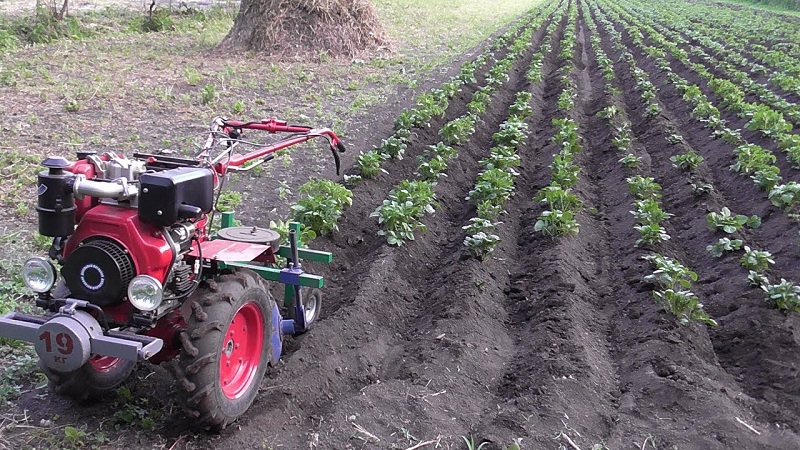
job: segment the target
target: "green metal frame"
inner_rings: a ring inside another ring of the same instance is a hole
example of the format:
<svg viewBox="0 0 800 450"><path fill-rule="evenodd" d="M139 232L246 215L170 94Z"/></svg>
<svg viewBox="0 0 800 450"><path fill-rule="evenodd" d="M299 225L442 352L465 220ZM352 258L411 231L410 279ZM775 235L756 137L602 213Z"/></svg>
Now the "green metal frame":
<svg viewBox="0 0 800 450"><path fill-rule="evenodd" d="M280 282L281 269L263 266L247 262L232 262L227 261L218 263L220 269L231 268L246 268L255 272L264 279L269 281ZM298 251L299 258L311 261L326 263L331 263L333 259L333 253L300 248ZM323 277L310 274L304 273L299 276L299 286L311 288L322 288L324 283ZM284 304L287 306L292 306L294 299L294 285L285 284L284 287ZM221 220L221 228L227 228L233 226L234 222L234 212L223 212ZM291 247L281 245L276 255L286 258L291 258ZM300 235L301 224L297 222L289 222L289 229L295 231L296 235Z"/></svg>

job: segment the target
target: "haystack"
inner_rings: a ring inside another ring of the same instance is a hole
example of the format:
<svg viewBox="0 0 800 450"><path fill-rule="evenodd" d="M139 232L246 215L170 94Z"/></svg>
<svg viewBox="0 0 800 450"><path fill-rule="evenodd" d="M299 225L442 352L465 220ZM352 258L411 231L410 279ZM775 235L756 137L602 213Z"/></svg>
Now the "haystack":
<svg viewBox="0 0 800 450"><path fill-rule="evenodd" d="M241 7L232 29L219 46L218 50L248 50L280 57L328 55L334 57L352 57L366 50L376 49L387 45L387 39L372 5L364 0L241 0Z"/></svg>

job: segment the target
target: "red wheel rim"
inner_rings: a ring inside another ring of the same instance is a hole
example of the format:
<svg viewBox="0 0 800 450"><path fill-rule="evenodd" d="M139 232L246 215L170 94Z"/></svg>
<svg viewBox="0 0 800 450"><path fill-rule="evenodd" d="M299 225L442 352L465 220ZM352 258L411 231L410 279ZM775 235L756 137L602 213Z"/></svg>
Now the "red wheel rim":
<svg viewBox="0 0 800 450"><path fill-rule="evenodd" d="M89 363L92 368L95 372L106 373L110 372L120 364L123 360L119 358L107 356L95 356L89 359Z"/></svg>
<svg viewBox="0 0 800 450"><path fill-rule="evenodd" d="M264 319L260 309L256 303L251 302L245 304L237 311L227 329L222 344L220 362L220 382L224 395L230 399L237 399L244 393L253 381L260 365L264 340Z"/></svg>

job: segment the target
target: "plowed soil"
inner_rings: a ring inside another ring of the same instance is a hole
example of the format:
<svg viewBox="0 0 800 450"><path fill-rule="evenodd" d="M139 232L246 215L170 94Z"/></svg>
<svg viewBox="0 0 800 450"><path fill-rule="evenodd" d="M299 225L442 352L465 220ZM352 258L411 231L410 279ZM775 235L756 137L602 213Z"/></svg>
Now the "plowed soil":
<svg viewBox="0 0 800 450"><path fill-rule="evenodd" d="M661 73L626 37L626 43L658 88L663 115L649 120L641 119L642 104L628 70L602 31L602 46L615 64L621 94L608 96L590 42L591 32L580 14L574 76L578 101L571 117L579 123L584 142L578 192L585 206L578 235L550 239L532 229L543 208L531 198L550 181L549 165L558 149L550 142L560 86L558 45L545 57L543 83L531 86L524 75L551 19L561 21L556 33L562 36L567 18L551 17L533 37L533 44L516 65L468 144L462 145L436 190L440 208L425 221L429 231L400 248L386 245L371 214L398 181L413 177L418 155L441 138L436 134L442 124L462 114L479 83L466 86L429 128L417 131L404 159L386 164L387 173L354 187L354 205L346 209L336 234L315 240L312 247L335 253L331 266L308 266L309 271L327 276L323 317L308 334L290 341L281 364L265 377L260 395L246 415L219 435L197 434L168 396L176 392L165 373L133 379L127 386L163 410L165 425L152 432L121 431L111 437L110 447L344 449L465 448L462 436L472 436L487 449L505 449L517 438L524 449L588 448L601 443L612 449L800 449L800 321L769 306L760 290L750 287L735 254L715 259L704 248L719 238L706 224L706 213L726 206L741 214L762 216L762 227L744 232L747 242L772 252L777 262L771 278L800 280L797 227L746 178L729 171L734 153L689 116L689 107ZM611 102L625 109L632 121L636 154L644 159L638 173L655 177L663 189L663 209L674 215L665 225L672 239L656 250L678 259L700 274L694 290L719 326L681 325L652 298L652 287L642 279L652 271L636 241L632 202L624 180L633 173L619 165L607 122L595 114ZM465 255L462 228L476 212L467 197L492 139L517 91L533 92L529 139L519 150L523 162L516 190L498 230L503 243L484 264ZM65 423L107 418L114 402L75 409L52 396L41 397L27 394L18 408L34 411L34 421L58 414ZM711 195L694 196L686 173L671 166L665 137L677 131L685 137L685 145L706 158L697 175L715 187ZM410 97L403 95L366 119L363 125L373 131L352 145L347 162L391 133L391 122ZM256 200L243 215L254 219L270 212ZM675 71L692 81L692 76L674 64ZM783 160L781 171L798 176ZM722 116L741 129L735 116Z"/></svg>

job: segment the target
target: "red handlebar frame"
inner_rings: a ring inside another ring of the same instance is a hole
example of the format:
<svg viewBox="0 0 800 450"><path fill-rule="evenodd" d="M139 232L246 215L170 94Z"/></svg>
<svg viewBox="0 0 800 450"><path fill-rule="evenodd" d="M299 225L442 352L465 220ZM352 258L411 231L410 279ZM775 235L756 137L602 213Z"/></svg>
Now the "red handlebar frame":
<svg viewBox="0 0 800 450"><path fill-rule="evenodd" d="M331 130L327 128L315 129L307 126L297 125L288 125L286 121L282 121L273 117L259 122L244 122L232 120L221 120L222 130L226 135L238 129L248 129L265 131L271 134L284 132L299 134L299 135L287 138L244 154L235 154L215 164L214 169L221 175L225 174L229 166L237 167L242 166L250 161L261 159L271 154L291 146L305 142L318 137L324 137L328 139L333 153L337 160L337 174L338 172L338 152L344 151L344 147L337 135Z"/></svg>

